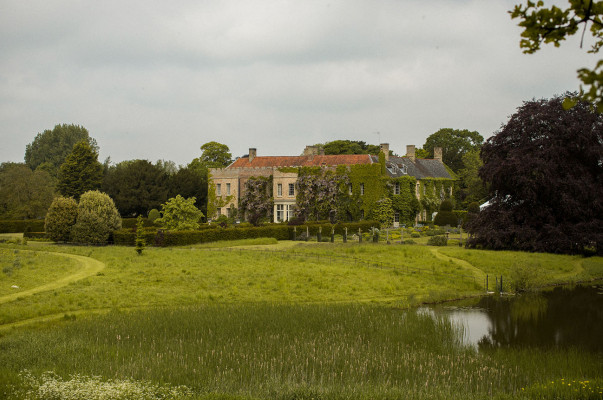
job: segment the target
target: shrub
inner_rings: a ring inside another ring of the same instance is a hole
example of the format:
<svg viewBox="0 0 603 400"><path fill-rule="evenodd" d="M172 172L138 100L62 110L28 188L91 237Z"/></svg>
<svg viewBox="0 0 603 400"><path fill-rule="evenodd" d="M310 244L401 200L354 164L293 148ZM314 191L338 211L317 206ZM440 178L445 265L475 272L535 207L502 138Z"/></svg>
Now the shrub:
<svg viewBox="0 0 603 400"><path fill-rule="evenodd" d="M45 228L48 238L54 241L60 241L64 242L69 241L72 229L72 228L76 223L78 212L78 206L75 200L70 197L59 197L54 199L50 206L46 215L45 224Z"/></svg>
<svg viewBox="0 0 603 400"><path fill-rule="evenodd" d="M151 209L148 214L148 220L150 223L154 223L155 221L156 220L161 217L161 216L160 212L156 209Z"/></svg>
<svg viewBox="0 0 603 400"><path fill-rule="evenodd" d="M88 191L81 196L78 208L77 222L73 227L71 233L71 239L76 242L83 243L106 243L113 231L121 228L121 219L112 199L107 194L97 191Z"/></svg>
<svg viewBox="0 0 603 400"><path fill-rule="evenodd" d="M175 230L193 230L199 228L200 224L199 221L204 217L203 213L195 206L196 197L192 197L185 199L180 194L175 197L170 199L164 204L162 204L162 217L154 221L166 229Z"/></svg>
<svg viewBox="0 0 603 400"><path fill-rule="evenodd" d="M421 237L420 233L416 232L412 232L411 235L412 238L419 238Z"/></svg>
<svg viewBox="0 0 603 400"><path fill-rule="evenodd" d="M429 238L427 244L433 246L447 246L447 240L446 236L441 235L439 236L434 236Z"/></svg>
<svg viewBox="0 0 603 400"><path fill-rule="evenodd" d="M439 210L441 211L445 211L447 212L450 211L450 213L453 209L453 204L451 200L447 199L441 202Z"/></svg>
<svg viewBox="0 0 603 400"><path fill-rule="evenodd" d="M136 251L138 255L142 255L142 253L146 245L146 240L145 242L143 230L144 230L143 224L143 220L142 216L139 215L137 220L136 235L135 246L136 244Z"/></svg>

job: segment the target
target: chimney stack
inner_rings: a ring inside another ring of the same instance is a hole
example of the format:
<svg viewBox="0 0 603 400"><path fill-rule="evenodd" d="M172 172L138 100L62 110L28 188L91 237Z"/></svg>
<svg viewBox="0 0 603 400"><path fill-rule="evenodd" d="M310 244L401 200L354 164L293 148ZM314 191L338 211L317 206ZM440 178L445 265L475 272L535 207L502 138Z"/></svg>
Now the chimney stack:
<svg viewBox="0 0 603 400"><path fill-rule="evenodd" d="M407 150L406 155L410 160L414 162L416 158L415 155L415 145L407 145Z"/></svg>
<svg viewBox="0 0 603 400"><path fill-rule="evenodd" d="M318 155L318 147L316 146L311 145L307 145L304 150L303 154L301 155L307 156L311 156Z"/></svg>
<svg viewBox="0 0 603 400"><path fill-rule="evenodd" d="M389 143L381 143L380 146L380 151L384 154L385 158L385 161L389 161Z"/></svg>
<svg viewBox="0 0 603 400"><path fill-rule="evenodd" d="M257 151L256 148L249 148L249 162L251 163L256 156L257 155Z"/></svg>
<svg viewBox="0 0 603 400"><path fill-rule="evenodd" d="M443 157L442 156L442 147L434 147L434 159L437 160L442 161Z"/></svg>

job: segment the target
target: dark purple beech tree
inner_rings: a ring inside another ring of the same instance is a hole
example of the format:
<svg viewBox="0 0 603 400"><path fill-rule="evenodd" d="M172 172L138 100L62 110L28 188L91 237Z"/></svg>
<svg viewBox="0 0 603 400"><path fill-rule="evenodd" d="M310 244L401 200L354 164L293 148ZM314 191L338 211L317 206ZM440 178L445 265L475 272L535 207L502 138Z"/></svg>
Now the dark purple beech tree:
<svg viewBox="0 0 603 400"><path fill-rule="evenodd" d="M481 178L490 184L489 191L490 205L481 211L475 219L467 225L472 237L467 245L471 247L480 246L486 248L558 253L602 252L603 236L603 115L593 111L592 105L581 101L568 111L562 105L565 96L525 102L498 133L487 140L480 151L484 164L479 173Z"/></svg>

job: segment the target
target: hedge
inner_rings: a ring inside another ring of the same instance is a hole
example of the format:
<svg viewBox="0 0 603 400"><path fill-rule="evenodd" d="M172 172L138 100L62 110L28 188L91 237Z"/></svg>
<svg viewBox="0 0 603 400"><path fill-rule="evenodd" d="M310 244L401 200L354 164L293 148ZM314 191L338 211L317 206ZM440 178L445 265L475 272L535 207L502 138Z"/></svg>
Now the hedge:
<svg viewBox="0 0 603 400"><path fill-rule="evenodd" d="M24 232L23 237L29 239L45 239L47 238L46 233L47 232Z"/></svg>
<svg viewBox="0 0 603 400"><path fill-rule="evenodd" d="M35 232L39 232L44 231L44 220L42 219L40 220L0 220L0 233L22 233L26 231Z"/></svg>
<svg viewBox="0 0 603 400"><path fill-rule="evenodd" d="M122 228L125 229L135 229L137 224L137 218L122 218ZM146 218L143 218L143 226L146 227L153 227L154 225L153 223Z"/></svg>
<svg viewBox="0 0 603 400"><path fill-rule="evenodd" d="M163 247L170 246L178 246L226 240L235 240L268 237L280 240L289 240L293 238L294 227L283 224L272 224L259 227L213 228L191 231L170 231L153 228L145 228L143 236L147 245ZM344 233L344 227L348 227L348 234L351 235L361 229L366 233L372 226L379 226L378 222L372 221L365 221L361 222L349 223L335 225L335 233L340 234ZM122 229L114 232L113 236L114 244L131 246L135 245L136 232L132 229ZM309 225L310 235L316 235L320 225L324 236L330 235L331 229L331 224ZM306 226L296 226L298 236L306 232Z"/></svg>

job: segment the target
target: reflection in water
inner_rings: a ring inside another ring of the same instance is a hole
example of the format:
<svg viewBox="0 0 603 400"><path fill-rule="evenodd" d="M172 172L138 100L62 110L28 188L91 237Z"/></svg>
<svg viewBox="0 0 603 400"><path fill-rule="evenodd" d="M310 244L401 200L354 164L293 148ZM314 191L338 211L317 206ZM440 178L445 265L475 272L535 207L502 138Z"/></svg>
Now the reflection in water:
<svg viewBox="0 0 603 400"><path fill-rule="evenodd" d="M461 323L465 326L465 343L477 346L481 350L499 347L578 347L603 354L603 290L602 286L577 286L572 288L560 287L551 290L511 297L488 296L475 300L437 306L433 312L447 314L454 322Z"/></svg>

